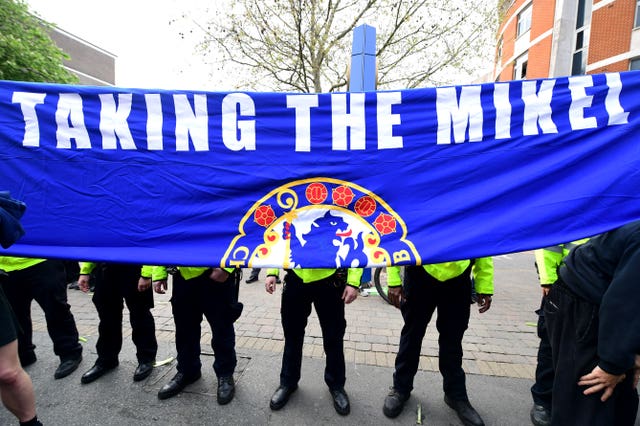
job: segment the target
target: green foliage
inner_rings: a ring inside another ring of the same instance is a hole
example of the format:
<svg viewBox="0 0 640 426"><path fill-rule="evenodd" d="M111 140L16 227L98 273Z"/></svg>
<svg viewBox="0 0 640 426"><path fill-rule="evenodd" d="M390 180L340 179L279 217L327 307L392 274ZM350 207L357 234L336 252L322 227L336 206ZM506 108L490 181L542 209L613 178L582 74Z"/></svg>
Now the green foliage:
<svg viewBox="0 0 640 426"><path fill-rule="evenodd" d="M47 30L50 26L29 13L27 6L22 0L0 0L0 80L61 83L77 83L77 77L63 67L63 60L69 57L56 46L47 33Z"/></svg>

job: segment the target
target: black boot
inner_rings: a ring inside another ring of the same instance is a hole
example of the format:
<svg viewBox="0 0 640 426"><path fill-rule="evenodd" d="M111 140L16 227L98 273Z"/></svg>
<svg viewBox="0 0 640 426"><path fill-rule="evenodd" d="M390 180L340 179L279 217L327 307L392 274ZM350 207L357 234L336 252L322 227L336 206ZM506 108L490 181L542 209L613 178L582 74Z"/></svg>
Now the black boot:
<svg viewBox="0 0 640 426"><path fill-rule="evenodd" d="M385 399L383 407L383 412L387 418L395 418L401 413L406 402L409 398L410 394L405 394L398 392L395 388L391 388L390 391Z"/></svg>
<svg viewBox="0 0 640 426"><path fill-rule="evenodd" d="M334 390L330 390L333 400L335 409L337 413L344 416L350 414L350 404L348 396L344 389L338 389Z"/></svg>
<svg viewBox="0 0 640 426"><path fill-rule="evenodd" d="M118 366L118 363L107 365L102 364L96 362L93 367L82 375L81 379L81 383L86 384L90 383L96 380L101 377L105 374L113 369Z"/></svg>
<svg viewBox="0 0 640 426"><path fill-rule="evenodd" d="M465 426L485 426L483 421L475 409L471 406L470 402L466 399L460 400L456 400L452 399L445 395L444 400L447 405L451 408L456 411L457 415Z"/></svg>
<svg viewBox="0 0 640 426"><path fill-rule="evenodd" d="M235 385L234 380L232 375L227 377L218 377L217 400L218 404L223 405L227 404L233 399L235 392Z"/></svg>
<svg viewBox="0 0 640 426"><path fill-rule="evenodd" d="M178 394L188 385L195 382L201 377L201 373L199 371L196 375L187 377L182 372L178 372L169 382L162 387L158 393L158 399L167 399L172 397Z"/></svg>
<svg viewBox="0 0 640 426"><path fill-rule="evenodd" d="M280 409L284 407L287 403L291 395L297 388L297 386L287 386L281 385L274 393L270 401L270 408L275 411Z"/></svg>
<svg viewBox="0 0 640 426"><path fill-rule="evenodd" d="M141 364L140 362L134 373L133 380L137 382L137 381L141 381L147 378L152 372L154 367L154 363L152 362L142 362Z"/></svg>
<svg viewBox="0 0 640 426"><path fill-rule="evenodd" d="M82 356L80 354L79 356L61 361L60 365L56 370L54 374L54 378L57 379L63 378L67 376L77 369L82 360Z"/></svg>

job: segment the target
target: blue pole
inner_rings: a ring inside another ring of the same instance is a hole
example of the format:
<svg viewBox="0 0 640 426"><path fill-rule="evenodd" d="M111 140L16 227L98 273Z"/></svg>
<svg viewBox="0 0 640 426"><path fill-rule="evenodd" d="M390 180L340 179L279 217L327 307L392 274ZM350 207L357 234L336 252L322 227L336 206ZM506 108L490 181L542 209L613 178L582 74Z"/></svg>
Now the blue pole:
<svg viewBox="0 0 640 426"><path fill-rule="evenodd" d="M353 41L351 62L349 86L348 90L351 92L374 91L376 88L376 32L374 27L364 24L355 28L353 32ZM365 268L361 280L362 283L371 283L371 268Z"/></svg>
<svg viewBox="0 0 640 426"><path fill-rule="evenodd" d="M355 28L353 32L353 39L351 65L350 76L349 91L372 91L376 89L376 31L374 27L364 24Z"/></svg>

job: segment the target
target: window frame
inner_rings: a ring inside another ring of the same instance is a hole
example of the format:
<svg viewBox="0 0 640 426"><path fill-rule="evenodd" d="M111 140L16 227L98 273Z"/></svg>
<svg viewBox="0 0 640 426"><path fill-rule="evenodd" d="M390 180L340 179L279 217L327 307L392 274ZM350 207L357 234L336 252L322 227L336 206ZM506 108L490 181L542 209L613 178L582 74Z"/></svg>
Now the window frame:
<svg viewBox="0 0 640 426"><path fill-rule="evenodd" d="M518 38L531 30L532 18L532 3L530 3L518 13L517 17L516 28L516 38ZM525 22L522 18L526 16L528 18L526 22L527 26L526 29L523 29L523 22Z"/></svg>
<svg viewBox="0 0 640 426"><path fill-rule="evenodd" d="M512 80L516 81L517 80L522 80L527 79L526 73L528 65L528 52L524 53L514 60L514 66L512 76L513 76ZM523 67L525 71L523 76L515 74L522 74Z"/></svg>
<svg viewBox="0 0 640 426"><path fill-rule="evenodd" d="M589 24L587 17L587 0L578 0L578 8L576 20L576 28L574 34L573 52L571 58L571 75L583 75L586 73L586 69L588 56L588 45L587 32Z"/></svg>

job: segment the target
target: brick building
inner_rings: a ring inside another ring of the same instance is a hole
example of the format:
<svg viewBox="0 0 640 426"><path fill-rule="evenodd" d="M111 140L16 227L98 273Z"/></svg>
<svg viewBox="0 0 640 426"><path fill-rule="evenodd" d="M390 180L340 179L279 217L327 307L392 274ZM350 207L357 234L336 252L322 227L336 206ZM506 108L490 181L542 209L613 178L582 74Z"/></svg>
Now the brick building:
<svg viewBox="0 0 640 426"><path fill-rule="evenodd" d="M585 74L626 71L632 69L640 69L640 0L501 0L500 5L500 24L497 36L497 45L494 72L494 81L503 81L526 78L530 79Z"/></svg>

